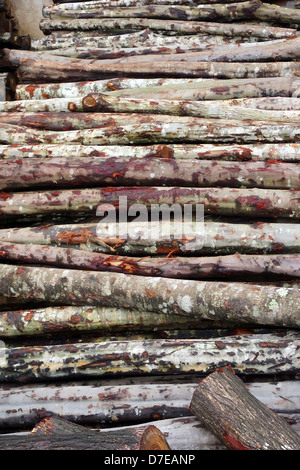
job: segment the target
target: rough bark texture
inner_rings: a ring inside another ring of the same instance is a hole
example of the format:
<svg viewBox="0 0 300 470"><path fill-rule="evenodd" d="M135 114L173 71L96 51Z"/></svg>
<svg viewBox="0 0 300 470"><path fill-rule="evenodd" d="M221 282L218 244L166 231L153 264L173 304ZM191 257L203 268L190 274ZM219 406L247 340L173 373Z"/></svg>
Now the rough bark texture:
<svg viewBox="0 0 300 470"><path fill-rule="evenodd" d="M249 393L243 382L228 367L215 372L200 382L194 393L191 402L191 410L208 428L222 440L229 449L240 450L300 450L300 436L294 432L286 421Z"/></svg>
<svg viewBox="0 0 300 470"><path fill-rule="evenodd" d="M40 302L46 302L50 305L88 305L135 309L160 313L174 314L198 317L199 319L235 322L284 326L295 328L299 327L300 290L296 287L285 288L265 285L206 281L178 280L156 277L142 277L126 274L50 268L40 267L13 266L1 264L0 303L5 306L10 303L23 302L30 299L31 303Z"/></svg>

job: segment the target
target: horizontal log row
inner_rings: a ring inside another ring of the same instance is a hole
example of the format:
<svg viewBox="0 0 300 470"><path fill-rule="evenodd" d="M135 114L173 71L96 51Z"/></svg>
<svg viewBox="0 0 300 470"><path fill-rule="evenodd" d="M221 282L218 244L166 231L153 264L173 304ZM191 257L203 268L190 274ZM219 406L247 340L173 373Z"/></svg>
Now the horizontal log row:
<svg viewBox="0 0 300 470"><path fill-rule="evenodd" d="M200 281L173 279L158 277L138 276L127 274L64 269L41 267L16 266L2 264L1 268L0 289L0 303L4 308L11 303L23 303L29 300L32 304L45 301L48 305L87 305L126 308L161 313L184 315L188 317L195 316L200 319L222 321L225 325L226 321L240 323L274 325L295 328L299 327L299 300L300 292L298 287L276 287L271 285L247 284L207 281Z"/></svg>
<svg viewBox="0 0 300 470"><path fill-rule="evenodd" d="M192 232L187 239L185 232L185 227L182 222L176 220L176 224L159 222L155 237L151 236L151 225L147 223L117 223L113 234L109 223L78 223L5 229L0 230L0 237L1 243L18 244L48 245L82 249L95 252L129 256L166 255L170 254L184 256L188 254L199 255L232 255L236 253L251 254L262 254L274 253L274 259L277 254L300 253L300 246L299 227L297 223L264 223L256 221L252 223L233 223L214 221L210 222L206 221L200 227L203 233L196 230L197 225L188 228ZM151 258L147 260L155 262L155 258ZM169 230L170 238L165 237ZM280 269L273 265L272 270ZM164 261L172 261L172 257ZM188 258L191 263L193 258ZM178 262L174 257L174 263ZM143 259L146 264L147 259Z"/></svg>
<svg viewBox="0 0 300 470"><path fill-rule="evenodd" d="M182 145L178 144L158 145L132 146L93 146L48 144L40 145L0 145L0 159L38 158L75 157L79 158L83 157L130 158L150 158L148 157L175 159L210 160L249 161L249 160L260 161L267 161L300 162L300 145L296 143L292 144L283 143L285 144L254 144L234 145L190 144ZM22 124L26 126L27 120Z"/></svg>
<svg viewBox="0 0 300 470"><path fill-rule="evenodd" d="M68 383L63 386L58 386L50 384L23 387L5 386L0 387L0 424L2 429L30 427L34 426L41 416L58 414L63 418L79 424L99 425L108 423L133 425L140 422L156 419L156 424L159 428L168 420L178 420L185 429L184 420L180 417L185 417L189 423L195 422L189 407L193 393L197 385L193 383L183 384L155 384L112 386L105 386L89 381L84 385L72 385ZM247 388L254 396L276 412L282 415L298 415L299 405L299 396L297 392L297 386L294 381L282 381L277 383L259 382L247 383ZM185 443L191 446L186 448L191 450L197 441L187 439ZM103 428L100 432L109 432L109 428ZM202 434L206 431L200 427ZM168 443L172 444L168 435ZM202 439L198 443L199 447Z"/></svg>

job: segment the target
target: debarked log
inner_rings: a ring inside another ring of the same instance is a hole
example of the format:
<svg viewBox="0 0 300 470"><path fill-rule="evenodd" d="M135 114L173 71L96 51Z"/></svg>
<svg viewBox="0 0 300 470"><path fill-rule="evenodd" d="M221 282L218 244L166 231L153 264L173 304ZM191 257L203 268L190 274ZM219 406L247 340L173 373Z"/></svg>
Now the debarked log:
<svg viewBox="0 0 300 470"><path fill-rule="evenodd" d="M0 304L5 305L9 303L17 304L30 300L32 304L45 301L49 305L88 305L135 309L139 310L178 315L194 316L200 319L222 322L256 324L284 326L292 328L299 328L300 291L297 286L288 288L265 285L230 282L199 281L163 278L159 277L137 276L129 274L63 269L48 267L33 267L8 265L2 264L0 268Z"/></svg>
<svg viewBox="0 0 300 470"><path fill-rule="evenodd" d="M167 115L153 119L141 118L131 124L127 124L131 116L127 114L127 121L109 125L104 128L99 128L59 132L27 129L26 127L3 124L0 129L0 144L65 144L98 145L131 145L175 143L214 143L218 144L231 143L240 144L257 142L262 143L298 143L300 136L299 124L295 122L286 122L213 119L185 116L176 116L172 118Z"/></svg>
<svg viewBox="0 0 300 470"><path fill-rule="evenodd" d="M24 85L18 84L16 88L15 96L18 101L23 100L35 100L59 98L66 98L73 99L76 97L84 97L90 93L108 93L117 91L119 97L124 93L120 90L128 89L132 97L140 92L146 97L147 92L157 93L161 90L161 97L164 97L163 92L173 93L173 91L181 90L188 87L201 88L204 93L203 95L210 99L225 99L238 97L256 97L256 95L273 96L280 94L280 96L289 96L297 91L300 82L293 77L280 78L282 77L268 77L270 78L234 79L226 80L198 78L120 78L81 82L36 84ZM248 95L241 96L242 91Z"/></svg>
<svg viewBox="0 0 300 470"><path fill-rule="evenodd" d="M300 252L299 223L268 223L256 222L234 223L214 221L204 221L201 233L197 229L197 225L188 228L193 232L193 236L187 237L184 224L177 220L175 224L169 223L164 230L164 223L160 222L156 234L156 238L151 237L151 226L146 223L117 223L115 227L115 234L111 233L110 223L78 223L17 228L0 229L0 243L35 245L49 245L81 249L85 251L127 256L168 255L184 256L189 254L210 256L240 253L256 255L261 254L273 253L274 255ZM276 270L276 266L268 268Z"/></svg>
<svg viewBox="0 0 300 470"><path fill-rule="evenodd" d="M132 146L95 146L47 144L43 145L0 145L0 159L25 158L35 158L78 157L104 157L111 158L115 157L130 158L147 158L151 157L160 158L165 158L203 160L256 161L271 161L300 162L300 144L296 143L292 144L282 143L284 144L254 144L234 145L190 144L182 145L178 144L158 145Z"/></svg>
<svg viewBox="0 0 300 470"><path fill-rule="evenodd" d="M133 32L146 29L151 29L152 31L183 35L192 34L205 34L227 36L231 37L236 36L249 37L253 36L261 38L272 38L295 37L298 30L291 28L285 28L269 26L270 25L228 23L214 22L174 20L167 19L145 18L125 18L121 18L76 19L54 20L46 19L42 19L40 23L40 28L46 35L55 32L68 32L67 37L76 34L86 35L90 34L94 36L98 34L108 33L111 34L125 32Z"/></svg>
<svg viewBox="0 0 300 470"><path fill-rule="evenodd" d="M47 245L34 245L6 243L0 242L0 262L15 262L25 264L43 265L64 268L134 274L141 276L148 276L198 280L207 279L245 280L263 275L265 280L278 276L282 279L287 278L300 278L300 254L255 255L242 255L238 254L232 255L208 257L189 257L161 258L156 257L148 258L139 258L96 253L70 248L55 247Z"/></svg>
<svg viewBox="0 0 300 470"><path fill-rule="evenodd" d="M0 382L38 382L50 380L81 378L86 377L110 377L152 375L167 375L196 373L203 375L209 374L217 368L229 365L239 374L245 376L254 375L294 374L299 372L300 363L299 348L300 340L298 334L282 337L274 334L252 335L246 334L232 337L195 340L156 340L134 341L112 341L97 343L80 343L25 347L6 348L1 358Z"/></svg>
<svg viewBox="0 0 300 470"><path fill-rule="evenodd" d="M0 161L0 191L14 191L18 189L33 188L57 188L103 186L129 186L133 185L154 186L221 187L268 188L289 189L300 190L300 165L296 163L271 162L219 162L207 160L177 160L165 158L148 157L143 159L128 158L66 157L49 158L42 160L38 158L5 160Z"/></svg>
<svg viewBox="0 0 300 470"><path fill-rule="evenodd" d="M285 420L251 394L241 379L237 377L231 368L226 367L218 370L202 380L196 388L191 401L191 410L206 427L224 442L229 449L238 450L298 450L300 446L300 437Z"/></svg>
<svg viewBox="0 0 300 470"><path fill-rule="evenodd" d="M117 209L121 201L125 204L126 216L128 208L125 203L143 205L148 209L154 204L165 204L169 205L176 204L182 207L188 203L193 209L197 209L197 204L203 205L204 213L218 215L254 217L281 218L300 219L299 196L299 190L277 190L253 188L223 188L145 187L134 186L132 187L111 187L99 188L46 191L18 192L12 193L0 192L0 215L19 215L69 213L84 213L96 216L97 208L107 211ZM132 210L140 210L136 206ZM131 214L136 217L136 211Z"/></svg>
<svg viewBox="0 0 300 470"><path fill-rule="evenodd" d="M43 421L38 424L30 434L26 435L4 435L0 436L0 450L37 450L41 451L50 450L117 450L169 450L170 448L164 436L160 430L153 425L149 426L112 431L108 434L100 433L81 426L70 423L58 418L49 418L49 424L47 417Z"/></svg>
<svg viewBox="0 0 300 470"><path fill-rule="evenodd" d="M100 423L119 425L126 424L134 424L156 419L158 428L168 420L180 420L180 417L190 417L189 423L194 422L189 406L197 383L182 384L166 382L162 384L103 385L97 381L88 381L84 384L72 384L66 383L62 386L51 384L39 384L35 386L17 387L4 385L0 386L0 424L2 431L6 429L30 427L35 425L42 416L49 416L56 415L59 408L59 415L63 418L79 424L96 425ZM299 396L296 382L291 380L285 380L280 382L246 382L249 392L280 415L294 416L299 414ZM187 439L190 450L197 442L196 437L191 440ZM168 435L168 441L173 449L172 442ZM198 445L204 444L200 438Z"/></svg>

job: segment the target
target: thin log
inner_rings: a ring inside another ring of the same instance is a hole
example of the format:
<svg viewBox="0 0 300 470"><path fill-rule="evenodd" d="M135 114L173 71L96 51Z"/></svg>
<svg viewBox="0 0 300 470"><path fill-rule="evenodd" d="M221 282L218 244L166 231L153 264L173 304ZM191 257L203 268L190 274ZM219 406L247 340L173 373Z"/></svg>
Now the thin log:
<svg viewBox="0 0 300 470"><path fill-rule="evenodd" d="M67 158L62 157L58 158L48 158L42 161L38 158L7 160L0 162L0 191L14 191L18 189L43 188L93 187L110 185L111 186L153 186L220 187L264 188L293 189L300 189L300 165L294 163L246 162L213 162L209 160L178 160L163 158L101 158L93 157Z"/></svg>
<svg viewBox="0 0 300 470"><path fill-rule="evenodd" d="M142 333L152 332L181 330L189 328L192 329L211 327L211 322L207 321L200 322L195 318L188 319L183 316L178 316L125 309L117 308L99 307L73 306L63 307L48 307L36 309L2 311L0 317L0 327L1 337L6 339L22 337L29 337L47 335L53 335L63 333L73 334L87 332L106 334L126 334L127 332Z"/></svg>
<svg viewBox="0 0 300 470"><path fill-rule="evenodd" d="M212 160L247 161L251 160L258 161L271 161L300 162L300 144L285 144L271 144L223 145L201 144L195 145L191 144L183 145L178 144L134 146L93 146L71 145L19 145L0 145L0 159L27 158L69 157L104 157L111 158L115 157L132 158L147 158L152 157L161 158Z"/></svg>
<svg viewBox="0 0 300 470"><path fill-rule="evenodd" d="M298 142L300 134L299 124L293 122L251 121L216 119L209 119L185 116L172 118L157 118L156 122L152 120L144 122L143 118L138 123L127 124L131 116L127 114L128 118L124 125L120 124L116 126L112 125L105 128L86 129L60 132L32 130L24 127L5 124L0 128L0 144L71 144L94 145L131 145L175 143L232 143L241 144L258 142L267 143Z"/></svg>
<svg viewBox="0 0 300 470"><path fill-rule="evenodd" d="M206 279L230 279L240 280L263 275L265 280L278 276L282 279L289 277L293 279L300 277L300 254L252 255L243 255L239 254L215 257L203 257L147 258L130 257L88 252L71 248L63 248L50 246L6 243L1 242L0 247L0 261L5 262L10 262L26 264L45 265L62 268L134 274L142 276L164 277L168 278L201 280ZM0 322L3 318L2 312Z"/></svg>
<svg viewBox="0 0 300 470"><path fill-rule="evenodd" d="M300 446L300 436L292 430L288 423L249 392L241 379L236 376L227 366L211 374L199 383L193 395L191 402L191 409L201 422L224 442L229 449L238 450L297 450Z"/></svg>
<svg viewBox="0 0 300 470"><path fill-rule="evenodd" d="M46 302L50 305L87 305L125 308L190 316L194 316L206 320L228 321L239 323L273 325L297 328L300 324L299 306L300 292L297 287L286 288L255 284L241 284L233 282L225 282L178 280L156 277L144 277L127 274L51 268L45 267L33 267L6 265L1 265L0 300L2 304L23 302L30 298L31 303Z"/></svg>
<svg viewBox="0 0 300 470"><path fill-rule="evenodd" d="M105 187L107 188L68 190L64 190L8 193L4 192L0 193L0 207L1 215L20 215L66 213L83 213L95 215L98 207L102 204L109 204L115 207L119 205L120 197L126 196L128 204L142 204L151 209L151 204L180 204L178 205L191 204L194 209L197 204L203 204L205 213L219 215L236 216L278 218L300 218L299 200L299 191L283 190L236 188L191 188L135 187Z"/></svg>
<svg viewBox="0 0 300 470"><path fill-rule="evenodd" d="M177 221L176 228L180 233L175 233L173 224L171 228L171 235L168 240L164 235L167 231L163 227L163 222L160 223L158 236L154 241L149 234L147 224L139 224L139 230L134 230L136 225L131 229L130 225L126 228L118 224L115 237L111 234L109 224L90 223L86 224L75 223L67 224L5 229L0 230L0 243L19 244L48 245L89 250L89 252L102 252L111 255L139 256L176 254L176 256L183 256L187 254L200 255L232 255L236 253L255 254L273 253L274 255L300 252L299 229L298 224L250 222L241 223L215 222L204 221L202 246L197 246L184 238L184 231L181 223ZM127 233L127 237L121 238L123 233ZM169 258L164 261L170 261L174 258ZM176 263L176 258L172 262ZM274 271L277 266L273 266Z"/></svg>
<svg viewBox="0 0 300 470"><path fill-rule="evenodd" d="M270 19L278 23L289 24L300 24L300 14L299 10L295 9L286 8L281 6L276 5L272 5L267 3L262 2L259 8L255 12L255 17L263 21L270 21Z"/></svg>
<svg viewBox="0 0 300 470"><path fill-rule="evenodd" d="M109 341L105 343L77 343L60 345L6 348L5 355L1 360L2 364L0 378L1 382L43 382L55 379L67 379L89 377L152 375L165 375L197 373L203 375L213 372L215 369L228 364L241 375L292 374L299 372L300 363L299 350L299 334L282 337L275 335L246 335L232 337L195 340ZM243 354L237 353L242 350Z"/></svg>
<svg viewBox="0 0 300 470"><path fill-rule="evenodd" d="M61 424L63 420L59 420L60 426L54 427L53 424L57 418L51 418L50 431L45 423L43 432L43 424L29 435L22 436L18 435L4 435L0 436L0 450L44 450L113 450L169 450L170 448L162 433L154 425L133 429L124 429L120 431L113 431L109 434L98 433L71 423Z"/></svg>
<svg viewBox="0 0 300 470"><path fill-rule="evenodd" d="M183 35L192 34L205 34L227 36L231 37L236 36L249 37L253 36L263 38L272 38L276 39L286 37L295 37L297 30L293 28L284 28L265 25L253 24L223 23L218 22L186 21L162 19L140 18L99 18L97 19L78 19L58 20L42 19L40 23L40 28L46 35L55 32L60 32L69 38L72 34L64 34L71 32L82 36L89 34L93 36L100 34L107 33L111 34L124 32L128 33L146 29L151 29L152 31Z"/></svg>
<svg viewBox="0 0 300 470"><path fill-rule="evenodd" d="M111 48L116 51L123 48L146 47L166 47L175 46L179 48L183 47L187 47L200 50L213 45L230 45L245 42L255 42L265 38L251 37L249 38L237 36L232 37L216 35L191 35L185 36L183 35L174 37L155 33L146 29L132 33L110 36L104 35L100 36L96 36L61 38L57 38L50 35L40 39L33 39L31 45L31 50L36 51L51 50L51 54L59 54L63 55L67 52L72 54L76 52L78 48L82 48L83 52L88 50L103 49Z"/></svg>
<svg viewBox="0 0 300 470"><path fill-rule="evenodd" d="M158 428L167 420L178 421L180 417L190 417L188 423L200 422L195 418L191 418L190 403L197 384L192 382L185 384L167 383L159 384L105 385L89 381L84 384L71 384L67 383L62 386L51 384L43 384L29 387L11 386L7 389L7 385L0 387L0 424L2 430L7 429L30 427L34 426L42 416L51 416L56 413L59 405L59 413L62 418L80 424L96 425L101 422L107 424L134 424L156 419ZM280 415L296 416L299 412L299 397L297 383L291 379L275 383L265 382L246 382L249 392ZM195 437L186 440L189 444L188 449L193 449L195 445L203 443L201 438L197 443L199 431ZM168 435L168 442L174 450L173 441ZM106 432L105 428L100 432ZM184 424L183 420L179 421Z"/></svg>

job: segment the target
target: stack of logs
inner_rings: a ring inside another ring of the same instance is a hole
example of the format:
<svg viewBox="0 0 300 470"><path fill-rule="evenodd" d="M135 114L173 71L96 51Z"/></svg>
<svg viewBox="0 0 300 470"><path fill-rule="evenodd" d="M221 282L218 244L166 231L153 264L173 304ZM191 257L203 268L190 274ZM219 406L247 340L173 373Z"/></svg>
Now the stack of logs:
<svg viewBox="0 0 300 470"><path fill-rule="evenodd" d="M14 14L14 10L9 0L0 0L0 49L7 47L15 49L30 49L30 38L28 35L24 36L18 35L19 26L16 18ZM3 66L0 59L0 101L13 100L16 86L16 81L14 76L7 69L4 64Z"/></svg>
<svg viewBox="0 0 300 470"><path fill-rule="evenodd" d="M272 442L264 441L268 433L287 437L273 448L300 448L299 382L300 360L300 228L300 97L300 16L299 1L265 3L257 0L219 4L212 0L100 0L84 2L66 2L44 8L40 26L46 37L31 40L31 51L4 48L1 60L18 78L14 101L0 103L0 309L0 381L0 432L28 430L46 416L43 426L60 429L60 418L74 423L62 426L73 434L83 432L73 424L84 424L87 439L94 440L86 426L115 432L116 441L105 441L104 448L117 448L121 433L125 447L134 438L133 448L148 448L155 428L155 448L187 449L272 448ZM284 431L264 411L249 431L244 425L252 413L243 413L240 379L257 400L250 403L258 413L260 401L281 415ZM222 396L233 400L233 411L222 416L216 406ZM15 447L22 439L17 433L0 438L0 447ZM242 429L220 428L232 413ZM193 208L188 234L182 216L186 207ZM156 209L156 236L149 232L149 221ZM254 444L240 435L258 429ZM204 222L196 219L198 207L204 208ZM175 214L171 225L164 215Z"/></svg>

